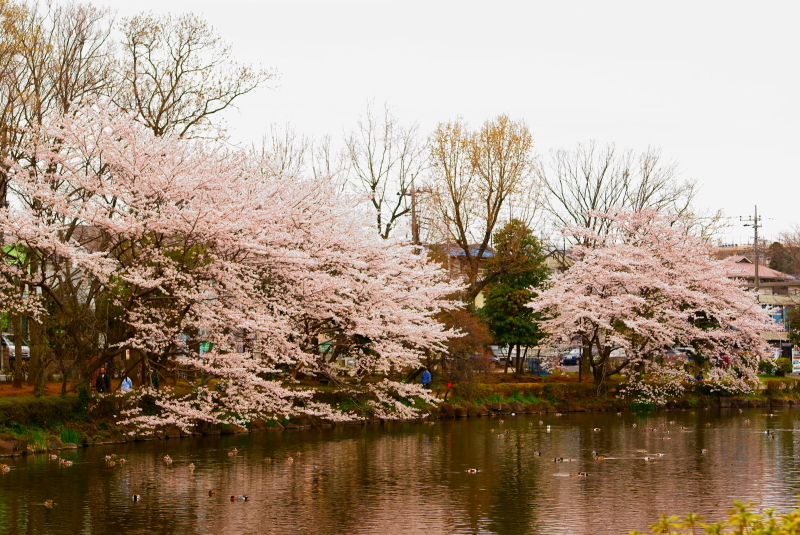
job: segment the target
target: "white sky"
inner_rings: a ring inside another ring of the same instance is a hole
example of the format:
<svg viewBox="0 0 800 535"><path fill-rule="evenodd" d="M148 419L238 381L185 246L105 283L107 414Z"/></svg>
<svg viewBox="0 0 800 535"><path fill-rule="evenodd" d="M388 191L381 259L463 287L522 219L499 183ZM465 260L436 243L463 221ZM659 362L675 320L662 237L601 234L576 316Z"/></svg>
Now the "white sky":
<svg viewBox="0 0 800 535"><path fill-rule="evenodd" d="M233 47L238 60L274 67L282 74L274 89L262 89L239 100L239 111L227 116L234 137L243 141L259 139L270 123L291 123L298 133L339 136L353 125L370 100L388 103L403 122L418 122L424 131L460 115L474 125L500 113L527 120L540 153L555 148L574 148L579 141L615 142L619 147L643 149L652 144L679 163L683 178L695 178L701 185L700 205L720 209L737 219L727 241L743 243L752 233L740 225L737 216L751 215L756 204L764 218L763 234L769 237L800 222L800 168L796 163L800 137L799 2L722 2L500 1L486 2L413 0L223 0L94 0L117 9L119 17L142 11L202 14Z"/></svg>

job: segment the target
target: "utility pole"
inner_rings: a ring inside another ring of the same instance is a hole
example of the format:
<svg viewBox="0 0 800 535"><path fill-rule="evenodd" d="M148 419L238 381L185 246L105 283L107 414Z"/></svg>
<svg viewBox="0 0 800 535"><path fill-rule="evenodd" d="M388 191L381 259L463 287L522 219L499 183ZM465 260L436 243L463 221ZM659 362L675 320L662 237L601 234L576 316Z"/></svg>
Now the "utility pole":
<svg viewBox="0 0 800 535"><path fill-rule="evenodd" d="M759 266L758 239L758 230L761 226L760 221L761 219L757 211L757 206L755 206L754 216L746 219L739 218L742 221L748 221L744 226L752 226L754 230L754 240L753 244L754 254L754 267L755 285L756 293L758 293L760 289Z"/></svg>
<svg viewBox="0 0 800 535"><path fill-rule="evenodd" d="M417 205L417 196L420 194L431 193L430 190L423 188L416 188L416 187L413 181L406 192L398 192L397 196L408 196L411 200L411 224L412 244L417 246L421 245L420 236L420 229Z"/></svg>
<svg viewBox="0 0 800 535"><path fill-rule="evenodd" d="M412 243L415 245L420 245L419 232L419 227L417 217L417 212L416 201L417 191L415 186L412 181L410 192L411 200L411 217Z"/></svg>

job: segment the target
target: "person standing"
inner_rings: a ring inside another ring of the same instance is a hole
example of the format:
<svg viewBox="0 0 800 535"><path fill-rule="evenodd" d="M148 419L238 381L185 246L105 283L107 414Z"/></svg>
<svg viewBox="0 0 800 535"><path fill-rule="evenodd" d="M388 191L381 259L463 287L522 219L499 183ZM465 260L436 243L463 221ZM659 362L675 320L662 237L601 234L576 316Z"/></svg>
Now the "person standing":
<svg viewBox="0 0 800 535"><path fill-rule="evenodd" d="M101 367L98 375L96 379L95 386L98 393L104 393L110 391L111 383L110 375L106 371L105 367Z"/></svg>
<svg viewBox="0 0 800 535"><path fill-rule="evenodd" d="M424 368L422 373L421 380L422 386L426 389L430 389L431 382L432 380L432 376L430 372L427 368Z"/></svg>
<svg viewBox="0 0 800 535"><path fill-rule="evenodd" d="M121 371L121 380L120 384L119 391L124 393L132 390L132 382L125 371Z"/></svg>

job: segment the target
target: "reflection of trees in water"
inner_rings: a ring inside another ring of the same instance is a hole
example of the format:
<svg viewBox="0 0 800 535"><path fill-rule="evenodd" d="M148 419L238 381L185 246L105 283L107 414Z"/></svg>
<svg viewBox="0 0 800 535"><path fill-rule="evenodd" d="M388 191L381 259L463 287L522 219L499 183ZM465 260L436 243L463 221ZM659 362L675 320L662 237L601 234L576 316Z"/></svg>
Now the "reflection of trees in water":
<svg viewBox="0 0 800 535"><path fill-rule="evenodd" d="M444 422L431 426L405 423L284 433L270 433L118 446L63 453L77 462L73 467L60 469L42 455L11 460L13 471L0 480L0 531L67 533L153 532L158 533L387 533L489 532L498 533L617 533L644 528L662 512L681 513L690 510L718 519L734 498L753 499L788 507L800 491L798 451L792 433L798 413L787 411L768 418L763 410L746 411L742 416L735 410L720 414L716 411L678 412L642 417L602 413L522 418L486 418ZM106 467L102 455L113 452L129 460L124 466ZM667 453L666 457L647 462L636 449ZM250 502L230 504L229 494L248 494ZM647 430L664 423L670 431L668 442L660 439L666 434ZM588 478L555 476L580 471L590 472ZM617 458L594 462L590 451ZM775 441L763 435L765 428L778 429ZM58 504L52 511L39 504L54 498ZM161 458L168 451L175 463L167 467ZM556 456L577 459L571 463L553 463ZM144 496L140 503L130 501L134 491ZM234 444L240 448L237 456L226 455ZM686 434L676 429L681 425L691 428ZM190 461L198 467L193 473L187 468ZM215 497L208 497L208 489L217 489Z"/></svg>

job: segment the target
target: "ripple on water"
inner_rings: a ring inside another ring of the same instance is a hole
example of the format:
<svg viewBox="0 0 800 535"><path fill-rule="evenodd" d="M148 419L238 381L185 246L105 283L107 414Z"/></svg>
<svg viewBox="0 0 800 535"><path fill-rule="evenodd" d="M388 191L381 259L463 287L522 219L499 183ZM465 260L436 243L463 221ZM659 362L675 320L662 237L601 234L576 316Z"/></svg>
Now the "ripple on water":
<svg viewBox="0 0 800 535"><path fill-rule="evenodd" d="M692 510L714 520L721 518L733 499L751 499L786 511L800 491L800 460L795 453L794 433L800 411L782 411L770 416L753 411L707 411L619 416L607 413L521 416L505 419L502 439L497 439L498 419L484 418L439 422L432 425L400 424L344 427L322 430L213 437L99 447L64 453L75 465L65 468L41 455L6 460L13 470L0 476L0 532L95 533L265 533L269 534L314 533L448 533L619 534L631 529L643 530L663 512L677 514ZM128 462L108 467L103 456L114 453ZM250 496L248 501L229 501L230 494ZM42 505L49 498L58 504L50 510ZM763 432L774 428L777 438L770 440ZM170 466L162 461L166 453L174 460ZM569 477L584 470L589 477ZM573 461L553 463L556 456ZM135 492L143 497L136 503L131 498ZM671 440L660 440L669 428ZM598 462L591 452L606 457Z"/></svg>

